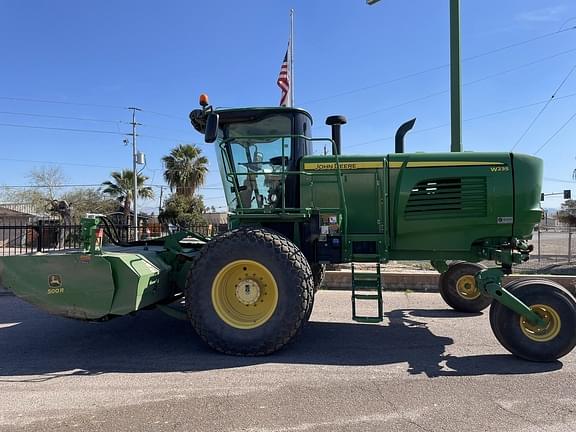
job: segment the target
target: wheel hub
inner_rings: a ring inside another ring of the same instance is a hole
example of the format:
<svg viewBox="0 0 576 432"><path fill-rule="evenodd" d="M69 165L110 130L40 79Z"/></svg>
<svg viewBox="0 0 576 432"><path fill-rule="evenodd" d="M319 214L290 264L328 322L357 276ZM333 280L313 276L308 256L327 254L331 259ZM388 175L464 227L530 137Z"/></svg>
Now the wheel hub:
<svg viewBox="0 0 576 432"><path fill-rule="evenodd" d="M251 279L247 279L242 281L236 285L236 296L239 302L247 306L255 304L258 302L261 293L259 284L255 280Z"/></svg>
<svg viewBox="0 0 576 432"><path fill-rule="evenodd" d="M472 300L476 299L480 297L481 293L476 284L475 277L472 275L464 275L457 280L456 287L457 291L460 296L467 300Z"/></svg>
<svg viewBox="0 0 576 432"><path fill-rule="evenodd" d="M561 326L560 318L557 312L551 307L546 305L539 304L529 307L545 321L544 325L538 325L530 323L525 317L520 317L520 327L525 336L526 336L532 340L539 342L547 342L555 338L559 334Z"/></svg>
<svg viewBox="0 0 576 432"><path fill-rule="evenodd" d="M257 261L241 259L229 263L219 270L213 281L211 294L213 307L220 319L229 325L239 329L254 329L266 323L273 315L277 307L279 290L275 278L265 265Z"/></svg>

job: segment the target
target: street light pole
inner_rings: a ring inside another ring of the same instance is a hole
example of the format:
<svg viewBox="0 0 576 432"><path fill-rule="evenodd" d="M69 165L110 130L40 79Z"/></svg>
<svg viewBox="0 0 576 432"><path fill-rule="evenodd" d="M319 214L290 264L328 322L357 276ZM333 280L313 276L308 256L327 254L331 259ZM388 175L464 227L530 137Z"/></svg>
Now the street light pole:
<svg viewBox="0 0 576 432"><path fill-rule="evenodd" d="M451 84L450 88L451 102L451 152L462 152L462 138L461 125L462 121L461 104L461 86L460 35L460 0L450 0L450 80ZM367 5L372 5L381 0L366 0Z"/></svg>
<svg viewBox="0 0 576 432"><path fill-rule="evenodd" d="M460 55L461 51L460 44L460 0L450 0L450 56L451 106L451 152L462 152L462 135L461 126L462 122L461 101L461 66Z"/></svg>

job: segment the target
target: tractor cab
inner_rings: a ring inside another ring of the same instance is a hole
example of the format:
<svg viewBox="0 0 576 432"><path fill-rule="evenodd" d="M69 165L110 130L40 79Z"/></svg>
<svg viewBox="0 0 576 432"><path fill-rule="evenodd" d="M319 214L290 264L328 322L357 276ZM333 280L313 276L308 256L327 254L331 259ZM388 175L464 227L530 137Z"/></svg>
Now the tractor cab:
<svg viewBox="0 0 576 432"><path fill-rule="evenodd" d="M216 153L228 206L231 212L258 212L299 207L299 178L297 174L301 157L312 154L311 130L312 122L311 115L302 109L280 107L243 109L223 109L213 110L205 108L201 110L195 110L190 115L194 127L205 134L206 142L214 142L216 146Z"/></svg>

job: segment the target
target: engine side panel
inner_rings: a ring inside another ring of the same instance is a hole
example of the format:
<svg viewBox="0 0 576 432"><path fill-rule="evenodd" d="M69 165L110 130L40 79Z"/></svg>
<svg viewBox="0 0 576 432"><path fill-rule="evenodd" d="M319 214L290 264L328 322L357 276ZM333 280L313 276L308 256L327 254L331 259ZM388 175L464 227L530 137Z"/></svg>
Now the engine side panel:
<svg viewBox="0 0 576 432"><path fill-rule="evenodd" d="M390 155L389 165L391 240L391 251L447 251L470 251L473 243L488 237L511 237L513 233L514 210L512 164L508 153L437 153L433 154L406 154Z"/></svg>

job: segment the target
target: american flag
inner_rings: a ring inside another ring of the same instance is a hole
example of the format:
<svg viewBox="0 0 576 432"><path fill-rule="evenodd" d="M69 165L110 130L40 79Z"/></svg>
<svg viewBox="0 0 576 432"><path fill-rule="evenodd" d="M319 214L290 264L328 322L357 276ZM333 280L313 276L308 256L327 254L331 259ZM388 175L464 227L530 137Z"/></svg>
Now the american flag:
<svg viewBox="0 0 576 432"><path fill-rule="evenodd" d="M289 59L290 55L290 45L286 52L280 71L277 81L277 85L281 88L281 93L280 106L291 106L290 87L291 83Z"/></svg>

